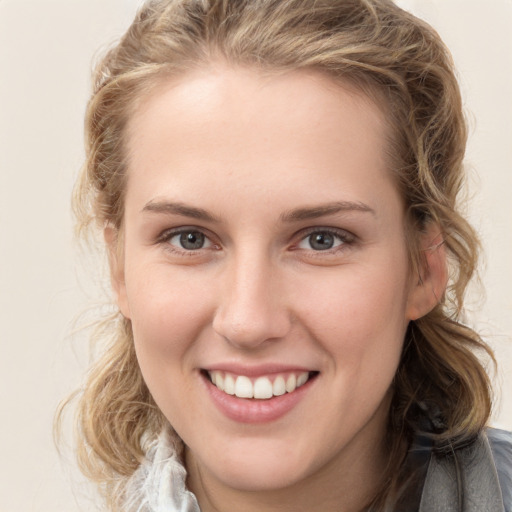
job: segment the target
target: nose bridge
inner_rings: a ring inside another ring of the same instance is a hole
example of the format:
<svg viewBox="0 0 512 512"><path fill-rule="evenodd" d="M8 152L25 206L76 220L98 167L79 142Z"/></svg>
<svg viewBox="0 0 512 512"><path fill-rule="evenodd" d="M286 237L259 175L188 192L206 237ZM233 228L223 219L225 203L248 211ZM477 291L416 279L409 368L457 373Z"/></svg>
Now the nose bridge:
<svg viewBox="0 0 512 512"><path fill-rule="evenodd" d="M286 301L279 287L279 270L268 254L264 251L248 248L233 255L228 265L220 300L214 321L214 329L222 336L232 344L241 347L249 348L258 346L266 341L283 337L289 329L290 321L286 307Z"/></svg>

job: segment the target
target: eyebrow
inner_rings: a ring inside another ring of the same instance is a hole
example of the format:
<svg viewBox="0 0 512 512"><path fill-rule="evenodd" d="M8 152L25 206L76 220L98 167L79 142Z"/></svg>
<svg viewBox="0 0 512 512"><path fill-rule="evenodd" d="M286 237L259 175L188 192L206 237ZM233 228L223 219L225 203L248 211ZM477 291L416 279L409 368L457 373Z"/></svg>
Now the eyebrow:
<svg viewBox="0 0 512 512"><path fill-rule="evenodd" d="M319 218L327 215L331 215L342 212L361 212L376 215L375 211L369 206L361 202L339 201L335 202L290 210L281 214L280 219L283 222L288 223ZM167 214L171 214L189 217L194 219L216 223L220 222L220 219L206 210L179 202L155 201L149 201L141 211Z"/></svg>
<svg viewBox="0 0 512 512"><path fill-rule="evenodd" d="M315 219L317 218L342 212L358 212L369 213L375 216L376 212L369 206L362 202L340 201L331 203L308 207L295 209L285 212L281 216L281 220L284 222L292 222Z"/></svg>
<svg viewBox="0 0 512 512"><path fill-rule="evenodd" d="M178 202L155 201L151 201L146 204L142 210L142 212L151 212L158 213L179 215L210 222L219 222L220 219L202 208L195 207Z"/></svg>

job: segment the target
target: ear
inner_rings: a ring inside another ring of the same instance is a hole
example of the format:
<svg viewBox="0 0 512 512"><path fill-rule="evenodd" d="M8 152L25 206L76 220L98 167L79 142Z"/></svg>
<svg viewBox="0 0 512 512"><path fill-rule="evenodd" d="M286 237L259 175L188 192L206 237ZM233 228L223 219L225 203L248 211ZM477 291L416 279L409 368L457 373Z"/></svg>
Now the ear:
<svg viewBox="0 0 512 512"><path fill-rule="evenodd" d="M120 237L118 229L111 225L107 225L104 229L103 234L107 249L110 270L111 284L115 297L119 309L125 318L130 318L130 314L126 290L124 270L124 251L122 250Z"/></svg>
<svg viewBox="0 0 512 512"><path fill-rule="evenodd" d="M411 290L409 296L407 306L407 315L409 320L416 320L428 314L436 305L440 303L446 290L448 277L446 251L443 236L438 225L432 223L420 236L420 258L416 276L412 276Z"/></svg>

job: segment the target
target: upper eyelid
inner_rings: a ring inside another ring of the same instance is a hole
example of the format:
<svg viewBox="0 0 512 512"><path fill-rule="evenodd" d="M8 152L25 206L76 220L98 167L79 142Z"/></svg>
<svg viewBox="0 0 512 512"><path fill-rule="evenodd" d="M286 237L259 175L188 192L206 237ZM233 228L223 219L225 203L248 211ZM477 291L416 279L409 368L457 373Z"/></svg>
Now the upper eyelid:
<svg viewBox="0 0 512 512"><path fill-rule="evenodd" d="M214 238L213 234L208 230L204 228L196 226L190 225L192 226L183 226L172 228L168 228L161 231L157 236L157 241L167 240L173 237L182 233L191 232L200 232L206 237L211 240Z"/></svg>
<svg viewBox="0 0 512 512"><path fill-rule="evenodd" d="M342 228L329 227L325 226L314 226L316 227L306 228L296 233L294 236L295 237L302 239L314 233L320 233L325 232L333 234L339 236L343 238L357 239L357 236L352 232Z"/></svg>

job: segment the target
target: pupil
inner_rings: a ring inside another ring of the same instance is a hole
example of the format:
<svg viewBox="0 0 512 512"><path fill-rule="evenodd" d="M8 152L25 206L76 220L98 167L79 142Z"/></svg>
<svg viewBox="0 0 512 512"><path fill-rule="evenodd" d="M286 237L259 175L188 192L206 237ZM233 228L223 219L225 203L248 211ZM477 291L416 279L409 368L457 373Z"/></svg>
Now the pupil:
<svg viewBox="0 0 512 512"><path fill-rule="evenodd" d="M187 233L182 233L180 237L180 242L183 248L190 250L196 250L202 248L204 244L204 238L205 238L203 234L199 232L189 232Z"/></svg>
<svg viewBox="0 0 512 512"><path fill-rule="evenodd" d="M318 250L327 250L333 247L334 241L333 236L327 233L317 233L310 236L310 243L312 248Z"/></svg>

